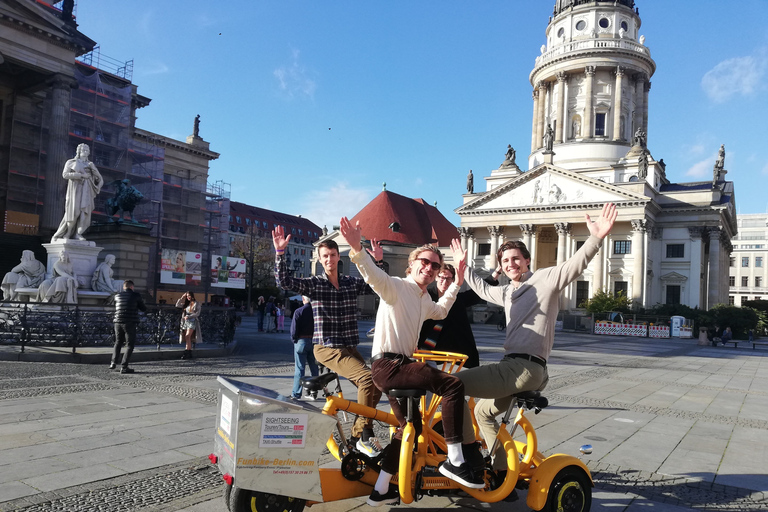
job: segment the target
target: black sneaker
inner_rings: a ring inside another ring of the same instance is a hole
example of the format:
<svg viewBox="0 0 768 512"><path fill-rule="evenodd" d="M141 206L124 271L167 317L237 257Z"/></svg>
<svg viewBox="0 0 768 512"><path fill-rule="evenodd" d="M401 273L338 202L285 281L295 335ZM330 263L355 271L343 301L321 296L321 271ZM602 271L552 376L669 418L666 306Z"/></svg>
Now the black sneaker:
<svg viewBox="0 0 768 512"><path fill-rule="evenodd" d="M114 370L116 368L116 364L114 363L110 363L109 368L110 370Z"/></svg>
<svg viewBox="0 0 768 512"><path fill-rule="evenodd" d="M463 463L457 467L450 463L450 461L446 460L438 466L439 471L442 475L451 479L466 487L476 489L482 489L485 487L485 483L483 479L476 475L467 462Z"/></svg>
<svg viewBox="0 0 768 512"><path fill-rule="evenodd" d="M384 505L391 505L398 504L400 500L399 492L397 486L390 484L388 492L382 495L374 489L367 500L368 506L377 507Z"/></svg>
<svg viewBox="0 0 768 512"><path fill-rule="evenodd" d="M130 374L134 373L134 369L126 367L123 367L120 372L122 374Z"/></svg>
<svg viewBox="0 0 768 512"><path fill-rule="evenodd" d="M462 444L462 452L465 460L476 473L482 475L486 465L484 458L481 451L481 446L479 442L475 442L470 444Z"/></svg>

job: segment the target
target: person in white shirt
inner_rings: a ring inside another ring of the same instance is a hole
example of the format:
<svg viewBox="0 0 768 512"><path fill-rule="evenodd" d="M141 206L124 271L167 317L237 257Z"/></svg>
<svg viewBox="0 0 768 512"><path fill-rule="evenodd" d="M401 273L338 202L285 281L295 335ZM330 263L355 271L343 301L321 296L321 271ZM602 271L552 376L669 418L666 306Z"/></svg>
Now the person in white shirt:
<svg viewBox="0 0 768 512"><path fill-rule="evenodd" d="M374 384L383 391L399 388L413 388L424 389L443 397L442 406L444 433L448 451L447 460L438 467L441 474L469 488L484 488L484 482L465 461L462 449L462 433L464 388L457 377L410 359L417 346L420 329L425 319L444 319L456 297L463 280L466 264L463 260L458 263L457 279L437 302L433 301L426 288L433 282L442 264L443 256L435 246L427 245L415 249L409 256L406 278L392 277L378 267L362 248L362 230L358 222L354 227L345 216L340 222L340 233L350 247L350 260L357 265L362 277L382 299L377 314L371 361L371 368ZM381 463L381 472L368 502L371 507L395 503L398 498L397 488L390 486L391 477L397 473L403 428L406 423L403 409L396 399L389 397L389 403L400 425L391 442L390 448ZM380 248L375 238L371 243L374 252ZM420 416L415 425L418 434L421 429Z"/></svg>

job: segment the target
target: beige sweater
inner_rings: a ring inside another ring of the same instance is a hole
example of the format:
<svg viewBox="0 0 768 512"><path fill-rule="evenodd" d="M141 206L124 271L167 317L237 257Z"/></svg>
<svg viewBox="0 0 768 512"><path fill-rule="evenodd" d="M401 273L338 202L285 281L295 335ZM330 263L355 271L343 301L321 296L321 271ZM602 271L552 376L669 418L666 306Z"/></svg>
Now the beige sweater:
<svg viewBox="0 0 768 512"><path fill-rule="evenodd" d="M465 278L468 284L481 298L504 308L507 321L506 333L504 345L505 353L524 353L548 359L553 346L555 321L559 310L559 297L562 290L583 273L589 263L598 251L602 243L600 238L590 236L584 244L570 259L558 266L541 269L532 274L528 273L527 278L516 291L511 285L497 286L490 285L480 278L471 268L467 268Z"/></svg>

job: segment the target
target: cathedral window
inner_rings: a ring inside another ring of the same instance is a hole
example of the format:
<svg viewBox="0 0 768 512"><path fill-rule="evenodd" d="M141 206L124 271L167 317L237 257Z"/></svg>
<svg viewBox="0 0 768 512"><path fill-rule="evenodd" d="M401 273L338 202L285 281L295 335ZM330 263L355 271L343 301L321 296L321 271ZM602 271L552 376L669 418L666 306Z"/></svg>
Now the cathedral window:
<svg viewBox="0 0 768 512"><path fill-rule="evenodd" d="M622 21L620 25L620 26L625 32L628 31L628 25L626 21Z"/></svg>
<svg viewBox="0 0 768 512"><path fill-rule="evenodd" d="M621 294L626 297L628 296L628 281L614 281L614 295L617 296Z"/></svg>
<svg viewBox="0 0 768 512"><path fill-rule="evenodd" d="M610 25L610 20L607 18L604 17L600 19L598 23L601 28L608 28Z"/></svg>
<svg viewBox="0 0 768 512"><path fill-rule="evenodd" d="M575 26L576 30L581 31L583 31L586 27L586 22L583 20L579 20L576 24Z"/></svg>
<svg viewBox="0 0 768 512"><path fill-rule="evenodd" d="M681 292L681 285L666 285L666 304L680 304Z"/></svg>
<svg viewBox="0 0 768 512"><path fill-rule="evenodd" d="M486 256L490 255L491 251L491 245L488 243L482 243L478 244L478 256Z"/></svg>
<svg viewBox="0 0 768 512"><path fill-rule="evenodd" d="M584 307L589 298L589 281L576 281L576 307L580 308Z"/></svg>
<svg viewBox="0 0 768 512"><path fill-rule="evenodd" d="M684 258L684 244L667 244L666 249L666 258Z"/></svg>
<svg viewBox="0 0 768 512"><path fill-rule="evenodd" d="M596 113L595 118L595 136L606 136L605 130L606 122L606 113Z"/></svg>
<svg viewBox="0 0 768 512"><path fill-rule="evenodd" d="M631 254L631 240L615 240L613 244L613 251L614 255Z"/></svg>
<svg viewBox="0 0 768 512"><path fill-rule="evenodd" d="M748 287L748 276L742 276L741 281L741 286L744 287Z"/></svg>

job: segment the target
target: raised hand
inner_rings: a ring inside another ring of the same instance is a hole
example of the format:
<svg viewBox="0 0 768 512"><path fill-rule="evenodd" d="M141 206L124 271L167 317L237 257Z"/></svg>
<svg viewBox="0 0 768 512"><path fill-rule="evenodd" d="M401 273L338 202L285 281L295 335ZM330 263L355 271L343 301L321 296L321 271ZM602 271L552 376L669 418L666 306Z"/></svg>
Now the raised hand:
<svg viewBox="0 0 768 512"><path fill-rule="evenodd" d="M466 261L462 259L456 266L455 264L456 272L456 277L455 284L460 287L461 287L464 281L464 276L467 265Z"/></svg>
<svg viewBox="0 0 768 512"><path fill-rule="evenodd" d="M371 249L366 249L373 259L377 262L383 259L383 251L377 239L372 239L371 244Z"/></svg>
<svg viewBox="0 0 768 512"><path fill-rule="evenodd" d="M586 223L590 234L599 238L602 239L610 232L618 216L618 212L615 205L612 203L606 203L603 207L600 217L596 221L592 221L589 215L585 213Z"/></svg>
<svg viewBox="0 0 768 512"><path fill-rule="evenodd" d="M285 236L284 228L279 225L272 231L273 244L276 251L283 251L286 249L291 238L291 235Z"/></svg>
<svg viewBox="0 0 768 512"><path fill-rule="evenodd" d="M350 247L357 252L362 250L361 240L362 236L359 221L353 226L348 218L342 217L340 220L340 233Z"/></svg>
<svg viewBox="0 0 768 512"><path fill-rule="evenodd" d="M453 239L450 246L452 250L453 256L453 260L454 266L458 269L461 263L464 262L464 266L466 269L466 261L467 251L461 247L461 243L459 239Z"/></svg>

